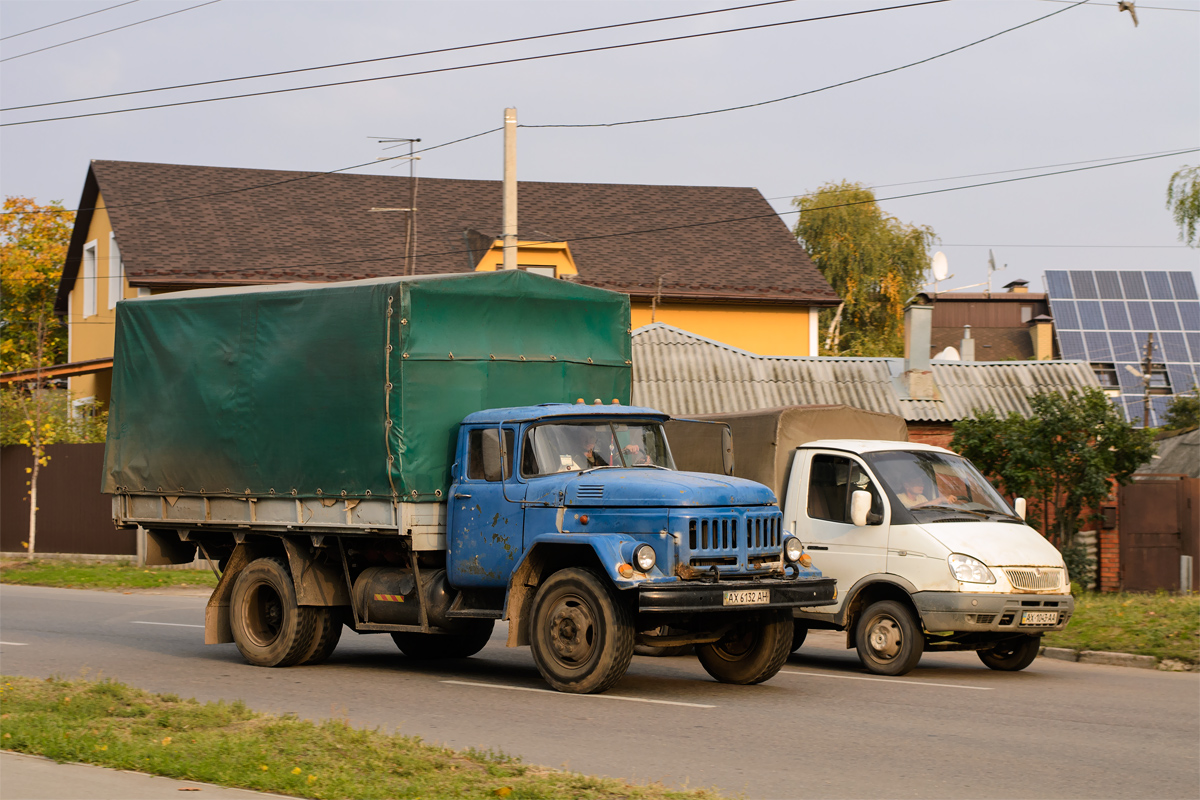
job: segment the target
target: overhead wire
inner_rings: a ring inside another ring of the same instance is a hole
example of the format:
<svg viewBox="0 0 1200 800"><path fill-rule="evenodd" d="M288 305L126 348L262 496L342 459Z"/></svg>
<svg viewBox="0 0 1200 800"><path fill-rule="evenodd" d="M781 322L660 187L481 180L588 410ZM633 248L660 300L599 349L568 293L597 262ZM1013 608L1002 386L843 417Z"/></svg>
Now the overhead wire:
<svg viewBox="0 0 1200 800"><path fill-rule="evenodd" d="M103 31L16 55L0 59L0 63L22 58L31 55L111 33L179 14L217 3L223 0L207 0L205 2L189 7Z"/></svg>
<svg viewBox="0 0 1200 800"><path fill-rule="evenodd" d="M0 37L0 41L3 41L46 29L104 12L135 3L141 0L126 0L126 1L115 5L58 21L30 29L21 32Z"/></svg>
<svg viewBox="0 0 1200 800"><path fill-rule="evenodd" d="M945 3L951 0L922 0L908 4L818 16L799 19L640 41L504 59L380 76L245 93L150 105L4 123L0 123L0 127L8 127L177 107L280 94L451 72L534 61L696 39L720 35L775 28L786 26Z"/></svg>

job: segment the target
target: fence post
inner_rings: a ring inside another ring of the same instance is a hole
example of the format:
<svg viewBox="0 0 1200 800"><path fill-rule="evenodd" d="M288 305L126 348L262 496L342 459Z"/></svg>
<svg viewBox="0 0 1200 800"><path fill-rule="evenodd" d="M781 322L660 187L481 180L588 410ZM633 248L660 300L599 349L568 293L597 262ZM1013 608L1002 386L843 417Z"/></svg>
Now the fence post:
<svg viewBox="0 0 1200 800"><path fill-rule="evenodd" d="M1192 590L1193 557L1189 555L1181 555L1180 560L1180 594L1190 594Z"/></svg>
<svg viewBox="0 0 1200 800"><path fill-rule="evenodd" d="M147 534L146 529L139 525L136 534L136 542L137 556L136 563L139 568L144 567L146 562L147 540Z"/></svg>

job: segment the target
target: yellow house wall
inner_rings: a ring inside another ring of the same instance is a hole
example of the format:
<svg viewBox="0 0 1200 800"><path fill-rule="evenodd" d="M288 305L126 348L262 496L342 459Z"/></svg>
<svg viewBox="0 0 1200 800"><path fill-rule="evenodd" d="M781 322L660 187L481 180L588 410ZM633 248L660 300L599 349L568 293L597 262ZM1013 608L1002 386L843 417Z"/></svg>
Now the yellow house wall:
<svg viewBox="0 0 1200 800"><path fill-rule="evenodd" d="M748 305L704 304L678 304L665 303L656 305L653 321L668 324L711 339L761 355L796 356L816 355L810 352L810 309L802 307L779 307ZM651 303L634 300L630 312L634 329L651 323Z"/></svg>
<svg viewBox="0 0 1200 800"><path fill-rule="evenodd" d="M579 274L566 243L542 243L518 242L517 255L517 267L554 267L557 277L569 274ZM495 271L503 268L503 249L501 240L497 240L490 251L478 263L475 271Z"/></svg>
<svg viewBox="0 0 1200 800"><path fill-rule="evenodd" d="M84 272L82 260L71 293L68 307L69 345L68 360L73 362L113 356L115 329L115 309L109 308L110 281L111 225L101 197L97 197L97 210L93 214L88 230L86 244L95 243L97 260L96 271L96 314L84 317ZM95 397L100 403L108 404L111 384L111 371L87 375L75 376L69 379L70 392L77 399ZM137 288L131 289L127 280L123 278L120 299L137 297Z"/></svg>

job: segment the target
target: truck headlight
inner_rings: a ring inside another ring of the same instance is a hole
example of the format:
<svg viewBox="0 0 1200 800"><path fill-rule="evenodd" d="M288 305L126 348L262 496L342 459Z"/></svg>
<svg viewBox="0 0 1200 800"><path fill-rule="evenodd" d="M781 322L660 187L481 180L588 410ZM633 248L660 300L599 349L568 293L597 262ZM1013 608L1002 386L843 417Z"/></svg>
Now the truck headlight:
<svg viewBox="0 0 1200 800"><path fill-rule="evenodd" d="M656 565L656 554L654 548L647 544L641 544L635 548L633 556L633 562L639 571L645 573L650 571Z"/></svg>
<svg viewBox="0 0 1200 800"><path fill-rule="evenodd" d="M783 552L785 560L791 563L799 562L803 554L803 549L802 544L799 539L793 536L789 536L784 541L783 548Z"/></svg>
<svg viewBox="0 0 1200 800"><path fill-rule="evenodd" d="M948 558L948 562L953 575L959 581L964 582L986 584L994 584L996 579L987 566L975 558L961 554L951 554Z"/></svg>

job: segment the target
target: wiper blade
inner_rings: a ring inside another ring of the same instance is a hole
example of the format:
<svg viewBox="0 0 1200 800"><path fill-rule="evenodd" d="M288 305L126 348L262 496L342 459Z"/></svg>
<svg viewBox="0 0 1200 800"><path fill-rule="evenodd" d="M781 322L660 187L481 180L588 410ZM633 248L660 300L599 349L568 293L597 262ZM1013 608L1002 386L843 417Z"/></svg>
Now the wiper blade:
<svg viewBox="0 0 1200 800"><path fill-rule="evenodd" d="M942 505L922 505L910 509L910 511L918 511L933 510L946 512L954 514L969 514L982 519L986 518L986 513L962 508L954 506Z"/></svg>

